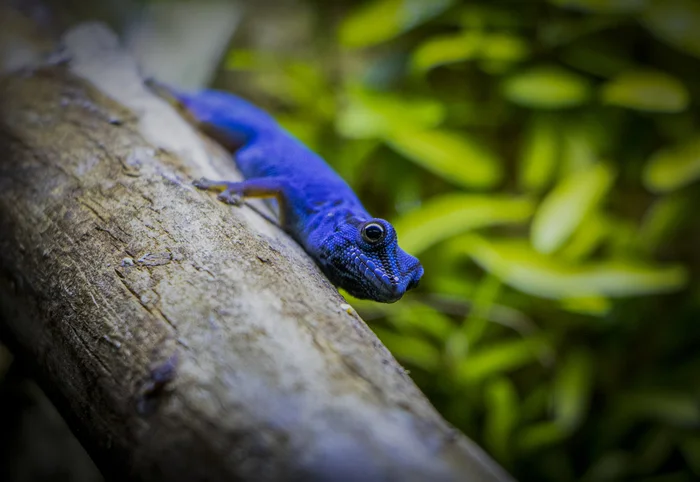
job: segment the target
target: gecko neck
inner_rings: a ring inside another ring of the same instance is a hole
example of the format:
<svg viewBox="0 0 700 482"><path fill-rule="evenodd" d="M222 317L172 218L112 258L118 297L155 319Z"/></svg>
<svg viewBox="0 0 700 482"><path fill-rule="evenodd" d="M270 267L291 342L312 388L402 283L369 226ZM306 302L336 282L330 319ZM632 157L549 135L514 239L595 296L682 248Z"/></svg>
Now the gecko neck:
<svg viewBox="0 0 700 482"><path fill-rule="evenodd" d="M307 250L313 250L322 243L325 238L331 233L337 232L344 228L349 227L357 229L364 223L373 217L363 209L359 209L355 207L340 206L340 207L322 210L308 217L299 230L300 240Z"/></svg>

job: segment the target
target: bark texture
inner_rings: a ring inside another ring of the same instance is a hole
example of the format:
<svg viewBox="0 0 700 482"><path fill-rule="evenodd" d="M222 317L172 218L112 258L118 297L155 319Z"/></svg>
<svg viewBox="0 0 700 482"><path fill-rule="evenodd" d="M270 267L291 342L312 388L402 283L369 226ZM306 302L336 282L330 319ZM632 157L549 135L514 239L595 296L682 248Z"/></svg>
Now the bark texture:
<svg viewBox="0 0 700 482"><path fill-rule="evenodd" d="M67 35L61 63L5 77L0 83L0 308L4 331L35 364L42 384L107 478L140 480L469 481L510 480L506 473L439 416L396 361L294 242L249 207L228 207L191 187L191 179L201 176L237 178L228 155L192 130L170 107L145 89L134 65L109 32L97 25L85 25Z"/></svg>

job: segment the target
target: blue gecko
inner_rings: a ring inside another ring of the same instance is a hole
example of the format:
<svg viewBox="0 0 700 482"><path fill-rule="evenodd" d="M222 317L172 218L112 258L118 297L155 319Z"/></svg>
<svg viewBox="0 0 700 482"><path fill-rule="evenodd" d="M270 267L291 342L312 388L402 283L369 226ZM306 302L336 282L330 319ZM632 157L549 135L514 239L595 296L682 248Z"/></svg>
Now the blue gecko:
<svg viewBox="0 0 700 482"><path fill-rule="evenodd" d="M332 283L358 298L390 303L399 300L407 290L417 287L424 271L418 259L406 253L398 246L397 235L392 225L384 219L371 217L351 188L325 161L286 131L265 111L232 94L210 90L190 94L170 91L204 130L229 148L236 149L235 161L246 180L239 182L216 181L202 179L193 183L197 188L219 192L218 199L229 204L238 204L245 197L272 197L277 200L281 225L309 254Z"/></svg>

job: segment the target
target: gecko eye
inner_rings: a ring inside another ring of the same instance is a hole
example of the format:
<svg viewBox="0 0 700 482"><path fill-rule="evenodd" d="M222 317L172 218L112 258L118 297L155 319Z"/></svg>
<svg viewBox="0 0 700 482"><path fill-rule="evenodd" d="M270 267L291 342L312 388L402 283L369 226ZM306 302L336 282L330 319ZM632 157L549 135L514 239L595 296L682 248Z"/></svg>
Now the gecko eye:
<svg viewBox="0 0 700 482"><path fill-rule="evenodd" d="M364 240L370 244L374 244L379 242L384 239L385 235L385 230L383 226L375 222L369 222L363 226L361 230L361 234Z"/></svg>

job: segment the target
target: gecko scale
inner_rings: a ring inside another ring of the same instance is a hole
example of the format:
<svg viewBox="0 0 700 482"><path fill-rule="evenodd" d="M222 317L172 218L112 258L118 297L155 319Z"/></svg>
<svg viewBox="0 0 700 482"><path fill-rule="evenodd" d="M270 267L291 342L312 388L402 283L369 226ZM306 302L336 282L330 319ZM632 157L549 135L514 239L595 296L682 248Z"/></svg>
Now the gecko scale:
<svg viewBox="0 0 700 482"><path fill-rule="evenodd" d="M244 197L274 197L278 202L281 226L305 249L333 284L346 290L355 297L389 303L399 300L405 292L417 286L424 271L418 259L406 253L398 246L397 235L392 225L386 220L372 217L365 209L349 185L319 156L286 131L265 111L232 94L210 90L190 94L168 90L208 133L229 147L235 146L235 161L245 180L241 182L214 181L202 179L193 183L197 188L219 192L218 200L235 205Z"/></svg>

